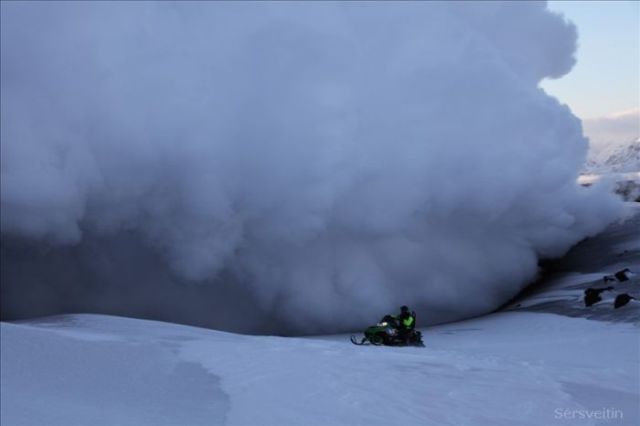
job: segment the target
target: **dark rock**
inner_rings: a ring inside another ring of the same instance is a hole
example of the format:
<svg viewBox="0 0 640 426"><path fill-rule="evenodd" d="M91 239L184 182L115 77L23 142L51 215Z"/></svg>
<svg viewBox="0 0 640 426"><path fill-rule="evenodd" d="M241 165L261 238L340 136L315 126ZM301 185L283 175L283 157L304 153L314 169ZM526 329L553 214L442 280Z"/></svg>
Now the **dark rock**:
<svg viewBox="0 0 640 426"><path fill-rule="evenodd" d="M629 280L629 276L628 278L627 274L629 272L631 271L627 268L624 269L615 273L614 275L617 280L621 282L627 281Z"/></svg>
<svg viewBox="0 0 640 426"><path fill-rule="evenodd" d="M585 306L589 307L598 302L602 300L599 294L605 291L609 291L615 289L610 286L605 288L587 288L584 292L585 296L584 297Z"/></svg>
<svg viewBox="0 0 640 426"><path fill-rule="evenodd" d="M629 303L629 301L635 299L634 297L626 293L622 293L624 294L619 294L616 298L614 302L614 308L617 309Z"/></svg>

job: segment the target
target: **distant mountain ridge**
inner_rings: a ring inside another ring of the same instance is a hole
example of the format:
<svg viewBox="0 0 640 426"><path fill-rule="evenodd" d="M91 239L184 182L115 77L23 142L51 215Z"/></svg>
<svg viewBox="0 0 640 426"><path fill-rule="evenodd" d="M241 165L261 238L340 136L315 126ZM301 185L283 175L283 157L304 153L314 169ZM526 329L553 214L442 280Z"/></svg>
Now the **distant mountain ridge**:
<svg viewBox="0 0 640 426"><path fill-rule="evenodd" d="M585 172L594 174L613 173L628 173L640 171L640 137L626 144L615 144L591 151L585 167Z"/></svg>

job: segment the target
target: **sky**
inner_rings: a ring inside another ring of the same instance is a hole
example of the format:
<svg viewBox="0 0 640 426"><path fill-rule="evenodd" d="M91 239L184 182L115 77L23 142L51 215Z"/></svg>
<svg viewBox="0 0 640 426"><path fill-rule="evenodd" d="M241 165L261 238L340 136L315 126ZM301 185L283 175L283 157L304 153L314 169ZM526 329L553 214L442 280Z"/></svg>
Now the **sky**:
<svg viewBox="0 0 640 426"><path fill-rule="evenodd" d="M571 72L556 80L545 79L541 85L549 93L568 105L576 115L583 120L585 133L595 145L625 143L638 138L640 131L640 3L632 1L550 1L548 6L551 10L560 12L577 26L579 38L578 42L577 63Z"/></svg>
<svg viewBox="0 0 640 426"><path fill-rule="evenodd" d="M561 12L578 27L579 39L576 67L568 74L557 80L546 80L542 86L568 104L576 114L582 118L593 118L638 107L640 103L639 97L640 53L640 3L631 1L550 1L549 9Z"/></svg>

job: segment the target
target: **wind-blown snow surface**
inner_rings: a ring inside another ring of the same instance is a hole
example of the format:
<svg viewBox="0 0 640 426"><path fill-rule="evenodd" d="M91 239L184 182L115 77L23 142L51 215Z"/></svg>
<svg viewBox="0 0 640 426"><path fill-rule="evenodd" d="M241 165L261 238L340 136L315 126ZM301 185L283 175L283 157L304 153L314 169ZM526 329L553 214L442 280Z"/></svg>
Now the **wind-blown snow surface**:
<svg viewBox="0 0 640 426"><path fill-rule="evenodd" d="M2 2L1 188L3 252L13 253L15 238L45 251L66 244L115 250L103 241L124 235L160 258L123 286L142 286L168 263L181 277L215 286L222 281L239 283L252 297L224 296L223 304L237 308L255 298L256 321L276 317L299 332L335 331L365 325L371 316L411 301L423 318L439 321L487 312L505 302L536 275L538 257L558 256L583 237L597 233L620 212L618 203L604 188L581 188L575 182L588 150L580 122L568 109L537 86L542 79L564 76L573 66L577 29L540 2L295 3L291 2ZM111 291L95 284L122 280L123 263L99 267L93 252L69 256L71 262L89 259L69 270L47 270L33 259L24 268L49 277L65 277L54 290L30 291L52 283L38 278L32 287L11 273L20 266L9 263L3 285L12 287L10 306L52 303L45 294L65 295L65 285L81 285L85 301ZM181 298L166 292L165 318L198 322L193 310L173 308ZM146 315L150 300L127 314ZM162 287L144 293L162 297ZM116 306L129 306L125 296Z"/></svg>
<svg viewBox="0 0 640 426"><path fill-rule="evenodd" d="M489 426L601 424L605 415L613 425L636 425L640 419L637 402L639 397L637 324L596 322L584 319L534 313L505 313L424 330L427 348L356 347L344 336L321 338L290 338L245 336L164 323L93 315L63 316L17 324L1 323L1 425L246 425L470 425Z"/></svg>

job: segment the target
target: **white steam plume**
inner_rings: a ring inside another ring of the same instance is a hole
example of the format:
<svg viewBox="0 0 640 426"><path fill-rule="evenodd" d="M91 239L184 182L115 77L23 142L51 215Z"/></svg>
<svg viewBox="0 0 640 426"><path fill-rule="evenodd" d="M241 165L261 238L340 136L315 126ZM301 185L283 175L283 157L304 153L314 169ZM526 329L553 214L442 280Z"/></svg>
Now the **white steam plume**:
<svg viewBox="0 0 640 426"><path fill-rule="evenodd" d="M537 86L543 77L561 77L573 67L577 30L539 2L313 3L194 3L2 2L2 181L2 234L64 244L77 244L87 232L109 235L131 230L166 257L173 269L187 278L201 281L227 270L252 287L263 311L273 310L309 332L361 324L402 303L416 306L430 321L459 318L491 310L512 296L536 275L538 257L558 256L580 239L598 232L619 213L619 202L602 190L575 185L588 148L578 118Z"/></svg>

